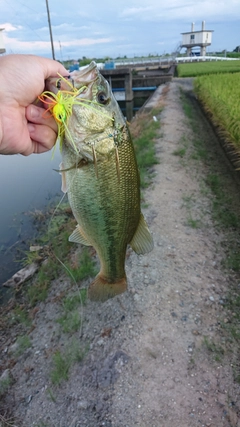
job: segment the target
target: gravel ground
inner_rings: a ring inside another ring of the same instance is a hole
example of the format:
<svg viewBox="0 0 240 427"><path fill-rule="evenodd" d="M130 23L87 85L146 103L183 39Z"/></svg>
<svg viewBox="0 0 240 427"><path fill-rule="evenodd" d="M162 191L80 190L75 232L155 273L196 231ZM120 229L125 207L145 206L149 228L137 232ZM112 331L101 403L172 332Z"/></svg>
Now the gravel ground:
<svg viewBox="0 0 240 427"><path fill-rule="evenodd" d="M183 110L181 99L181 90L192 98L192 109L196 111L202 124L199 136L209 142L209 149L218 155L221 151L212 129L207 122L192 95L192 79L174 79L172 83L158 89L147 107L161 103L164 108L158 118L161 122L161 133L155 145L159 159L153 183L144 193L145 204L143 211L154 238L155 247L151 253L139 257L129 249L126 268L129 286L128 292L102 304L89 302L82 308L82 325L79 332L72 335L61 332L60 326L55 320L60 316L62 308L60 298L62 292L73 293L75 289L65 277L54 282L46 302L40 304L32 313L35 328L28 334L32 345L21 355L14 358L14 340L21 331L20 326L14 328L9 336L1 336L2 365L10 369L4 373L12 378L12 383L4 397L2 407L11 408L17 427L51 427L206 427L240 427L239 412L239 384L234 382L231 356L225 349L225 339L221 327L221 322L228 321L223 302L226 296L229 284L234 278L222 271L221 262L224 255L221 245L224 235L223 231L215 228L211 218L211 194L202 191L201 182L206 172L202 163L190 157L183 159L173 154L184 141L190 143L195 137ZM66 351L72 344L73 339L88 349L83 360L72 365L69 374L69 378L57 386L51 383L52 357L56 350Z"/></svg>

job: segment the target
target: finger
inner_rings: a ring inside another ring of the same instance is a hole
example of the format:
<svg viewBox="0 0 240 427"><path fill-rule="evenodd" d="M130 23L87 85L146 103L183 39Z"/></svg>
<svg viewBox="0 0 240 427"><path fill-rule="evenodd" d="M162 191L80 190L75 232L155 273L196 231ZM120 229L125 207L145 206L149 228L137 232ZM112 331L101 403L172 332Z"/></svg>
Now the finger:
<svg viewBox="0 0 240 427"><path fill-rule="evenodd" d="M62 76L66 76L70 74L69 73L64 66L57 61L50 60L46 58L41 58L42 64L44 65L44 69L45 79L52 76L57 76L59 72Z"/></svg>
<svg viewBox="0 0 240 427"><path fill-rule="evenodd" d="M42 124L38 124L28 123L27 125L31 140L32 140L34 144L34 148L33 152L36 153L41 153L49 150L53 147L56 142L57 137L57 133L50 127L46 125Z"/></svg>
<svg viewBox="0 0 240 427"><path fill-rule="evenodd" d="M26 108L26 117L28 121L35 124L42 125L50 127L53 131L57 133L57 125L53 117L44 108L31 104Z"/></svg>

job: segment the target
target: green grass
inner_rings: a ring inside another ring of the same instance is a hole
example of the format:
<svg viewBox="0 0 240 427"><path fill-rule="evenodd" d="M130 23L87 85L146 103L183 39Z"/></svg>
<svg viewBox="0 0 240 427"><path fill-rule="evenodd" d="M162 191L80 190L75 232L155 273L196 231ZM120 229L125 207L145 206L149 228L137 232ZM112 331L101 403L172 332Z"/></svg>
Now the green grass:
<svg viewBox="0 0 240 427"><path fill-rule="evenodd" d="M70 366L70 362L66 356L62 355L62 354L59 350L54 354L53 359L53 363L54 367L51 373L51 380L54 385L58 385L62 380L67 380L68 378Z"/></svg>
<svg viewBox="0 0 240 427"><path fill-rule="evenodd" d="M57 322L61 325L63 332L67 333L71 333L76 332L79 328L81 324L81 319L80 315L79 310L75 310L70 312L65 312L61 317L57 319Z"/></svg>
<svg viewBox="0 0 240 427"><path fill-rule="evenodd" d="M190 216L187 220L187 225L194 229L202 227L201 226L201 221L198 219L193 219L191 216L190 214Z"/></svg>
<svg viewBox="0 0 240 427"><path fill-rule="evenodd" d="M0 380L0 397L4 395L7 391L11 385L12 383L12 379L9 377L5 378ZM1 418L0 420L0 427L1 427Z"/></svg>
<svg viewBox="0 0 240 427"><path fill-rule="evenodd" d="M54 355L52 360L53 364L53 368L50 375L51 380L54 385L59 385L62 381L66 381L69 377L69 373L71 366L75 363L80 363L83 359L88 349L83 349L78 341L74 340L69 343L67 350L64 352L57 351Z"/></svg>
<svg viewBox="0 0 240 427"><path fill-rule="evenodd" d="M28 327L31 326L32 323L30 317L29 319L29 314L26 308L22 305L16 305L16 306L13 310L11 317L11 322L15 324L16 323L22 324Z"/></svg>
<svg viewBox="0 0 240 427"><path fill-rule="evenodd" d="M214 357L215 361L220 362L222 359L224 355L224 349L222 346L218 345L213 341L206 336L204 336L203 343L203 344L210 354L211 352Z"/></svg>
<svg viewBox="0 0 240 427"><path fill-rule="evenodd" d="M35 275L34 282L28 287L27 291L27 295L30 306L34 306L35 305L39 302L43 301L47 298L48 292L49 287L52 279L53 278L52 273L48 274L49 268L49 264L48 267L44 266L42 266L40 270L36 276Z"/></svg>
<svg viewBox="0 0 240 427"><path fill-rule="evenodd" d="M44 232L37 242L40 245L45 245L43 249L43 256L46 260L40 267L38 272L35 276L34 279L27 288L27 295L30 306L34 306L39 302L44 301L47 297L49 288L53 280L58 278L63 271L67 273L74 283L78 282L90 276L95 276L96 272L94 262L91 257L88 249L84 249L79 255L79 259L75 266L68 260L72 249L72 244L67 240L75 227L76 223L73 217L69 212L69 208L64 205L53 214L51 210L49 213L50 219L47 232ZM32 253L30 251L26 260L26 264L33 262L40 256L38 253Z"/></svg>
<svg viewBox="0 0 240 427"><path fill-rule="evenodd" d="M179 144L179 148L175 149L172 154L181 158L183 158L186 154L189 146L189 142L185 136L182 136L180 139Z"/></svg>
<svg viewBox="0 0 240 427"><path fill-rule="evenodd" d="M89 250L90 249L84 249L79 253L77 261L72 265L68 262L65 263L66 267L66 271L70 278L71 278L76 282L78 282L87 278L88 277L94 277L97 273L95 263L90 255Z"/></svg>
<svg viewBox="0 0 240 427"><path fill-rule="evenodd" d="M144 188L148 187L152 183L153 173L152 168L154 165L160 163L156 155L155 145L155 141L159 134L160 124L159 120L154 122L153 117L160 113L161 109L155 109L148 113L144 113L139 114L138 119L131 124L130 128L133 139L137 161L138 166L140 173L140 179L141 187Z"/></svg>
<svg viewBox="0 0 240 427"><path fill-rule="evenodd" d="M192 210L196 202L194 194L189 194L191 195L183 195L182 199L183 201L183 205L185 208L187 212L187 218L186 223L189 227L194 228L200 228L202 225L202 223L200 219L197 219L193 218Z"/></svg>
<svg viewBox="0 0 240 427"><path fill-rule="evenodd" d="M187 149L188 148L180 148L174 151L173 152L172 154L178 156L182 158L185 156Z"/></svg>
<svg viewBox="0 0 240 427"><path fill-rule="evenodd" d="M210 188L214 196L213 201L212 199L213 219L225 228L238 228L239 224L238 216L233 210L233 201L231 197L225 192L223 179L217 174L209 173L206 178L206 183Z"/></svg>
<svg viewBox="0 0 240 427"><path fill-rule="evenodd" d="M56 321L60 324L62 329L64 333L74 333L80 328L81 324L81 316L80 307L86 303L87 295L87 289L81 289L73 295L67 297L63 299L62 303L63 309L63 313Z"/></svg>
<svg viewBox="0 0 240 427"><path fill-rule="evenodd" d="M62 303L65 311L70 311L74 310L77 306L85 304L87 299L87 290L85 289L81 289L78 291L73 295L67 297L63 299Z"/></svg>
<svg viewBox="0 0 240 427"><path fill-rule="evenodd" d="M240 254L239 247L237 244L234 249L233 246L228 252L227 256L224 262L224 266L229 269L234 270L232 271L239 272L240 270Z"/></svg>
<svg viewBox="0 0 240 427"><path fill-rule="evenodd" d="M31 341L28 335L23 335L18 337L16 343L17 343L17 347L15 353L15 354L17 357L23 354L27 349L31 347Z"/></svg>
<svg viewBox="0 0 240 427"><path fill-rule="evenodd" d="M240 60L236 61L237 60L230 60L226 61L215 61L203 62L199 62L180 64L177 67L177 77L195 77L201 75L215 74L224 73L235 73L240 72Z"/></svg>

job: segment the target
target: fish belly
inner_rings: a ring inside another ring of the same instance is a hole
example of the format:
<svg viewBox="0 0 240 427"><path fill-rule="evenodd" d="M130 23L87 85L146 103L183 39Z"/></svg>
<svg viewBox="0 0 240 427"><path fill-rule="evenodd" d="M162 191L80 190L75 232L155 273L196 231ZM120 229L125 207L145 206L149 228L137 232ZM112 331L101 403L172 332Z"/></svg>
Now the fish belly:
<svg viewBox="0 0 240 427"><path fill-rule="evenodd" d="M140 215L140 201L139 178L133 147L125 142L118 150L119 165L116 161L115 150L103 160L94 163L90 162L80 167L66 172L66 182L69 201L71 208L80 228L88 243L96 249L101 265L101 270L96 279L98 284L89 285L92 299L103 300L122 292L127 289L125 270L124 268L127 244L130 243L138 226ZM63 154L63 165L68 167L68 162Z"/></svg>

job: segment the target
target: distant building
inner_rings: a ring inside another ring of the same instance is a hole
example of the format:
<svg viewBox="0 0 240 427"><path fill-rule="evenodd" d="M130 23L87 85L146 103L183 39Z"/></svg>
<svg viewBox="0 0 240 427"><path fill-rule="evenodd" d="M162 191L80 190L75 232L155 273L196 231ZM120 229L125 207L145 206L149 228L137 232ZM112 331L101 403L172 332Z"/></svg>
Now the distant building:
<svg viewBox="0 0 240 427"><path fill-rule="evenodd" d="M5 29L1 28L0 29L0 54L2 54L6 52L4 45L3 36L2 31Z"/></svg>
<svg viewBox="0 0 240 427"><path fill-rule="evenodd" d="M213 30L205 30L205 21L202 21L202 30L200 31L195 31L194 28L194 23L192 23L191 30L191 32L187 32L181 33L182 35L182 41L181 48L185 47L186 49L187 47L187 56L192 56L190 55L194 54L193 48L198 47L200 47L200 55L205 57L206 53L206 47L211 45L212 41L212 34Z"/></svg>

